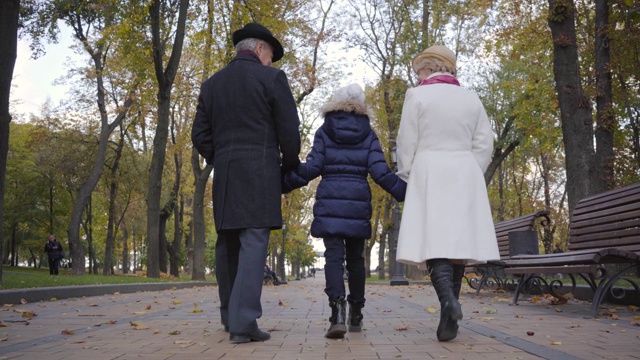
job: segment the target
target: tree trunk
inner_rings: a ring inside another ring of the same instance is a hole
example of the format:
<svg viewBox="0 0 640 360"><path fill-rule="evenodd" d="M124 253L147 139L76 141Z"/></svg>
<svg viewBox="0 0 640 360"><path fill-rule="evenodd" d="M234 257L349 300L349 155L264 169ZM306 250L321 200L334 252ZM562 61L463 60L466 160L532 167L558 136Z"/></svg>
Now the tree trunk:
<svg viewBox="0 0 640 360"><path fill-rule="evenodd" d="M631 149L636 166L636 170L640 170L640 115L635 110L629 99L628 88L625 79L622 74L618 74L617 77L620 84L623 96L624 102L624 106L628 117L629 125L631 129L632 133L631 137L632 149Z"/></svg>
<svg viewBox="0 0 640 360"><path fill-rule="evenodd" d="M507 140L512 137L511 134L514 130L514 123L516 119L515 115L506 119L505 125L501 131L495 144L494 150L489 164L484 174L485 182L487 186L488 186L495 173L500 167L501 165L516 148L521 143L521 136L511 141Z"/></svg>
<svg viewBox="0 0 640 360"><path fill-rule="evenodd" d="M162 192L162 178L166 154L170 109L171 91L182 53L185 33L185 27L189 0L180 0L177 26L175 30L175 37L171 53L165 70L164 65L165 51L166 45L162 38L161 29L163 21L161 11L162 5L160 0L152 0L149 10L151 21L151 29L153 49L153 59L156 78L158 84L157 101L157 122L156 131L153 143L154 147L150 166L147 199L147 276L151 278L160 278L160 251L159 242L160 200Z"/></svg>
<svg viewBox="0 0 640 360"><path fill-rule="evenodd" d="M17 38L20 2L19 0L9 0L0 2L0 259L3 259L3 246L4 240L3 231L5 187L6 169L9 144L9 139L11 116L9 110L11 85L15 63L17 55ZM0 282L2 282L3 276L2 267L0 263Z"/></svg>
<svg viewBox="0 0 640 360"><path fill-rule="evenodd" d="M130 259L129 258L129 234L125 223L123 221L122 232L122 270L123 274L128 274L130 269L129 264Z"/></svg>
<svg viewBox="0 0 640 360"><path fill-rule="evenodd" d="M166 233L166 225L169 218L172 214L176 203L176 193L172 192L170 198L161 210L160 214L158 232L159 245L158 243L159 250L158 259L159 269L161 273L168 273L167 268L167 257L168 251Z"/></svg>
<svg viewBox="0 0 640 360"><path fill-rule="evenodd" d="M121 125L120 138L116 150L115 157L111 168L110 175L109 200L109 207L107 231L105 246L105 251L103 269L103 275L110 275L111 273L113 250L115 242L116 230L115 217L116 219L116 207L117 185L116 178L120 160L124 146L124 131Z"/></svg>
<svg viewBox="0 0 640 360"><path fill-rule="evenodd" d="M585 95L580 82L579 61L577 47L575 25L575 10L573 0L548 0L550 12L548 20L553 39L553 71L561 118L565 155L569 209L571 215L579 199L594 193L592 183L595 174L592 115L590 101Z"/></svg>
<svg viewBox="0 0 640 360"><path fill-rule="evenodd" d="M392 222L391 217L391 210L392 202L390 197L388 197L383 212L383 230L380 237L380 241L378 257L379 263L379 279L386 279L386 263L385 265L387 239L389 238L390 228L389 224L393 223ZM389 260L389 269L393 269L391 266L391 260Z"/></svg>
<svg viewBox="0 0 640 360"><path fill-rule="evenodd" d="M613 189L615 185L614 176L614 153L613 149L614 133L616 127L615 114L612 105L612 88L611 65L609 30L609 0L595 0L595 60L596 82L596 127L595 131L596 147L595 161L598 173L593 186L594 192L598 193Z"/></svg>
<svg viewBox="0 0 640 360"><path fill-rule="evenodd" d="M367 278L371 278L371 253L374 246L377 241L380 218L380 211L376 211L376 217L374 221L374 224L371 238L366 245L365 250L365 273Z"/></svg>
<svg viewBox="0 0 640 360"><path fill-rule="evenodd" d="M179 269L180 255L182 236L182 230L181 228L183 219L184 209L184 201L180 199L180 206L174 207L174 239L168 248L169 252L170 260L170 273L172 276L179 277L180 276Z"/></svg>
<svg viewBox="0 0 640 360"><path fill-rule="evenodd" d="M12 231L10 243L10 266L12 267L16 267L17 265L17 231L18 225L16 222L12 228Z"/></svg>
<svg viewBox="0 0 640 360"><path fill-rule="evenodd" d="M204 256L205 248L205 239L206 233L204 211L204 200L206 185L213 168L211 165L207 165L201 170L197 150L193 147L191 161L194 174L194 184L195 188L193 202L193 259L192 280L205 280L205 260Z"/></svg>
<svg viewBox="0 0 640 360"><path fill-rule="evenodd" d="M193 225L194 227L193 213L188 226L188 231L185 235L186 264L183 269L184 274L192 275L193 263L193 256L194 258L193 249ZM193 201L191 201L191 204L187 203L187 207L193 208Z"/></svg>

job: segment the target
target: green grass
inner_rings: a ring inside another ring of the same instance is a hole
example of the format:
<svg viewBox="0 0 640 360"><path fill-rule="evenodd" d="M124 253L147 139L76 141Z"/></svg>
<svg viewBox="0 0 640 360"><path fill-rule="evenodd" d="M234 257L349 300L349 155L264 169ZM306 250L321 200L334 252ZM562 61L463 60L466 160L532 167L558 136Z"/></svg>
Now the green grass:
<svg viewBox="0 0 640 360"><path fill-rule="evenodd" d="M60 269L59 276L51 276L48 269L38 269L19 267L15 267L3 266L3 272L2 283L0 283L0 290L5 289L15 289L45 287L60 286L76 286L87 285L110 284L144 283L163 282L190 281L190 275L185 275L178 278L169 279L165 278L158 279L148 278L146 276L126 275L113 275L109 276L88 274L77 276L71 275L71 269ZM208 275L206 280L211 280Z"/></svg>

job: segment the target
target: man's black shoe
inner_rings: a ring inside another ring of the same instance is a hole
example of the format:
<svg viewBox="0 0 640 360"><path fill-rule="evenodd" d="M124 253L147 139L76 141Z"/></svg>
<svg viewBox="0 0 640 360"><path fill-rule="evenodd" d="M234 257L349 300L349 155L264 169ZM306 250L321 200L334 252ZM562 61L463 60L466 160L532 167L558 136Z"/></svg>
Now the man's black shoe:
<svg viewBox="0 0 640 360"><path fill-rule="evenodd" d="M269 340L271 336L270 333L262 331L258 329L250 333L230 334L230 342L238 344L241 343L247 343L253 341L264 341Z"/></svg>

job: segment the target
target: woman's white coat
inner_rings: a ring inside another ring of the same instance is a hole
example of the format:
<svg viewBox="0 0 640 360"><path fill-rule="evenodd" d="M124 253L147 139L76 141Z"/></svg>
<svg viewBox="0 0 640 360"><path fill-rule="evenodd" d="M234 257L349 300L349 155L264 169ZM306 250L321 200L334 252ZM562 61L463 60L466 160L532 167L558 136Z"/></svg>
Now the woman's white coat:
<svg viewBox="0 0 640 360"><path fill-rule="evenodd" d="M401 223L397 251L397 261L424 266L426 260L436 258L461 259L468 263L500 259L485 182L483 174L490 161L493 149L493 135L490 123L480 99L474 92L452 84L429 84L410 89L406 93L397 140L398 175L408 183Z"/></svg>

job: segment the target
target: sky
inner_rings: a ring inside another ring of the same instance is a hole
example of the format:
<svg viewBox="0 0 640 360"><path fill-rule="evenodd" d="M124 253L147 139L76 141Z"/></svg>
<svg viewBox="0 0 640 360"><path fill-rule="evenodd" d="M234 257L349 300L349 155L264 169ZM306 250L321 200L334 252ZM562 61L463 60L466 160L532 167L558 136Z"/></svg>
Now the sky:
<svg viewBox="0 0 640 360"><path fill-rule="evenodd" d="M27 118L31 113L38 114L43 104L49 99L55 104L62 100L69 89L66 85L54 85L55 80L64 76L68 70L66 65L73 56L78 57L69 47L72 43L68 31L63 29L60 35L60 42L56 44L49 44L45 45L46 54L38 59L32 59L28 40L20 39L18 44L16 64L15 63L12 85L11 102L16 114L24 114Z"/></svg>

